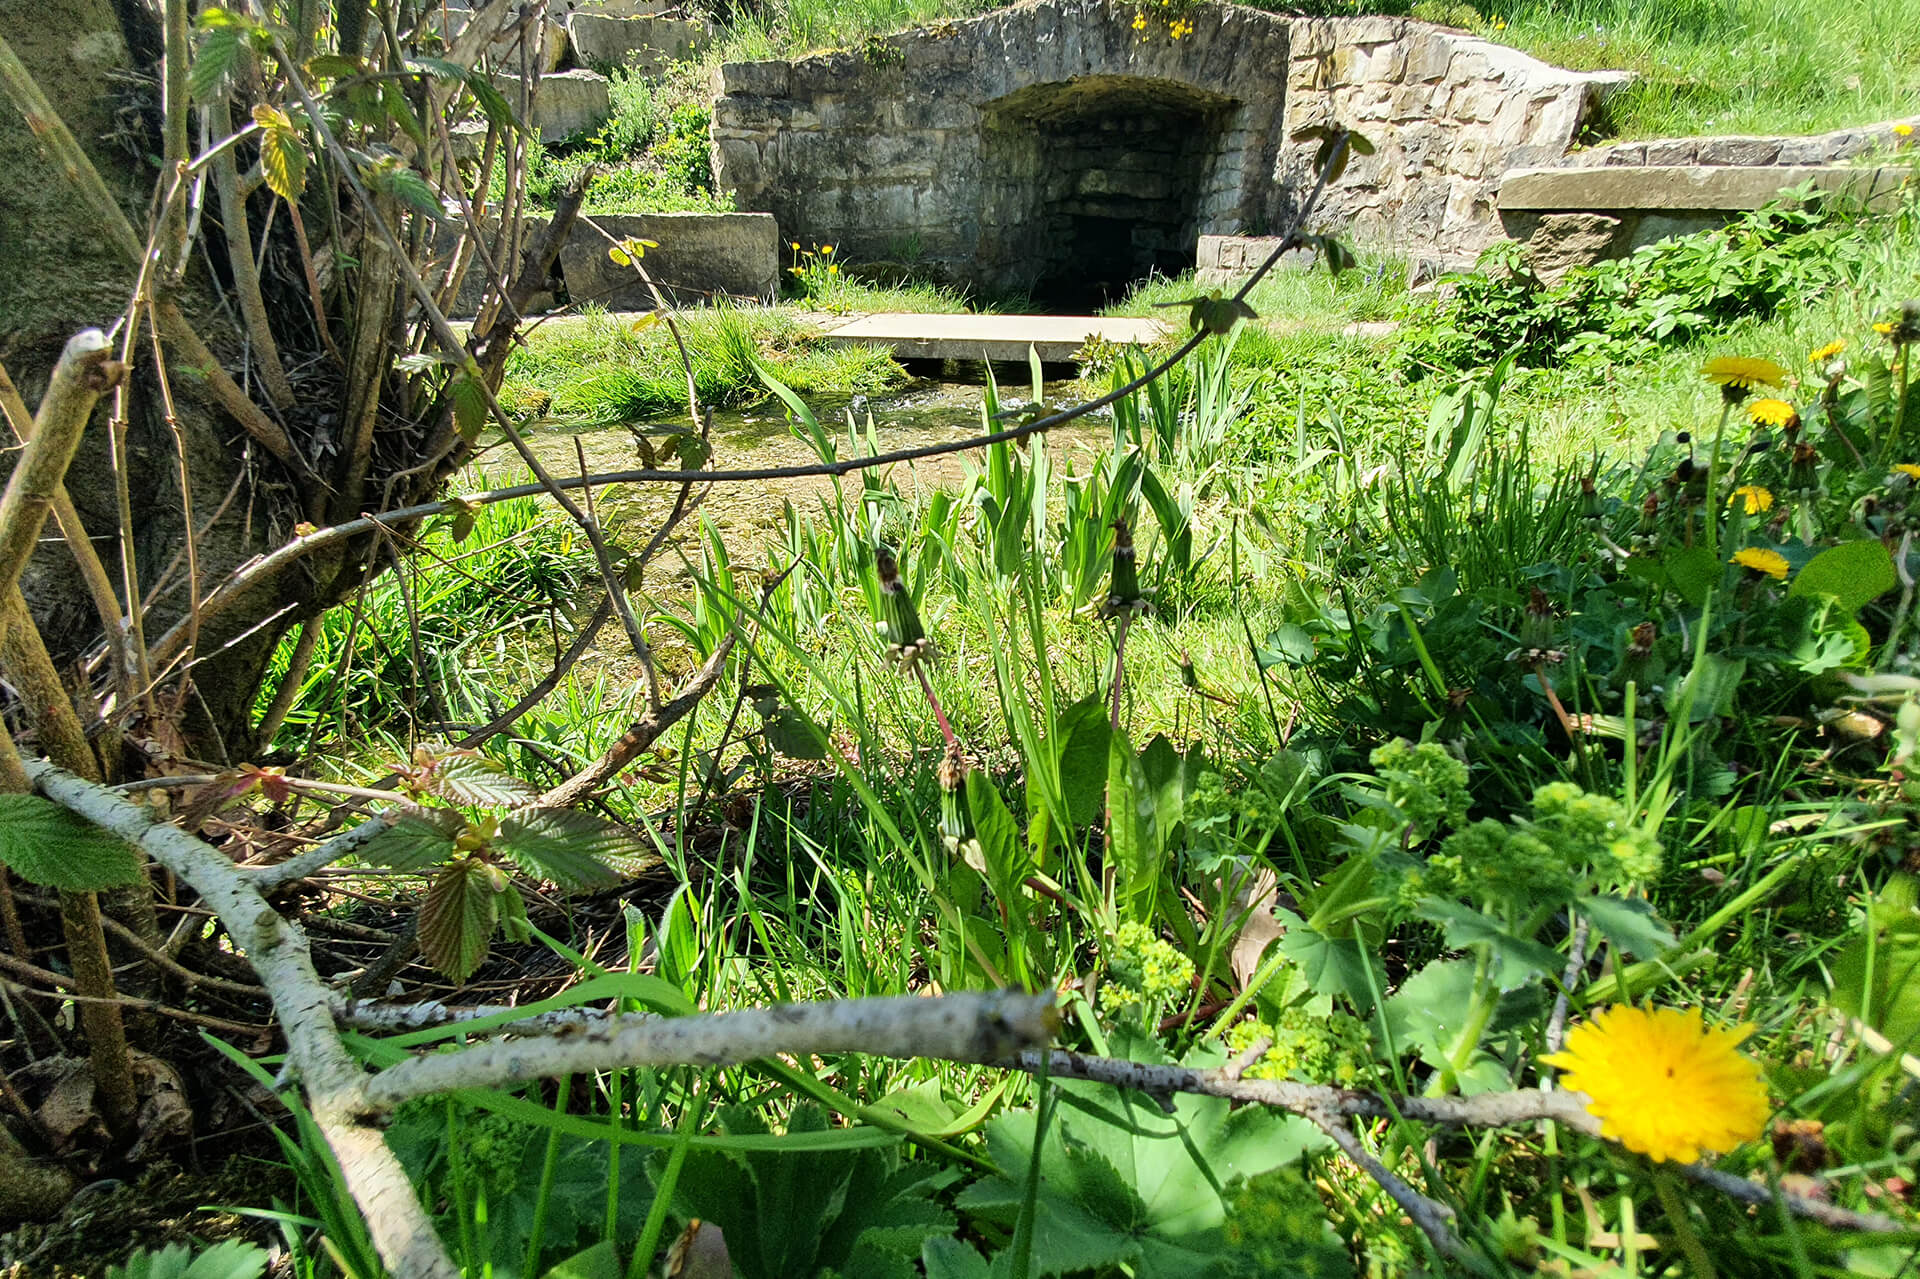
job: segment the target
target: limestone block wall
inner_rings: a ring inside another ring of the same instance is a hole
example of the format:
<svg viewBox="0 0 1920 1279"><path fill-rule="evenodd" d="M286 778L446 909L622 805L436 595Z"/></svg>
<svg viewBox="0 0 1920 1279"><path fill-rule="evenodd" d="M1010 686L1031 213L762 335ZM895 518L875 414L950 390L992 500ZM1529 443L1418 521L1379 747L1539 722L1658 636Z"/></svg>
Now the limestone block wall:
<svg viewBox="0 0 1920 1279"><path fill-rule="evenodd" d="M1288 83L1286 129L1289 139L1276 180L1291 202L1312 183L1315 141L1302 136L1316 127L1339 123L1363 133L1377 148L1372 156L1355 156L1344 175L1321 200L1316 229L1346 232L1353 240L1451 264L1468 262L1503 233L1496 205L1500 179L1509 167L1555 163L1569 150L1590 112L1626 77L1617 72L1579 73L1550 66L1519 51L1458 31L1405 18L1295 19Z"/></svg>
<svg viewBox="0 0 1920 1279"><path fill-rule="evenodd" d="M1272 178L1280 147L1290 20L1234 6L1209 6L1194 13L1195 33L1185 40L1143 39L1130 27L1132 11L1097 0L1034 0L978 19L906 32L855 53L841 52L797 60L722 65L717 74L713 135L716 178L745 208L772 212L789 239L834 243L867 260L913 257L961 280L997 287L1026 287L1061 265L1060 234L1077 226L1111 232L1126 199L1155 230L1125 251L1151 257L1158 239L1178 239L1189 256L1194 235L1270 219L1281 205ZM1128 155L1150 157L1153 172L1144 172Z"/></svg>
<svg viewBox="0 0 1920 1279"><path fill-rule="evenodd" d="M1558 161L1617 74L1568 72L1467 34L1405 19L1294 19L1222 3L1193 10L1194 33L1179 42L1133 29L1134 7L1097 0L1032 0L986 17L908 32L861 52L722 66L716 75L712 154L720 187L735 191L741 208L772 212L787 238L842 244L856 257L890 260L911 254L960 280L995 287L1027 287L1050 276L1096 273L1096 258L1136 277L1179 254L1189 264L1200 236L1277 231L1312 182L1313 128L1333 121L1363 130L1379 150L1355 160L1321 205L1320 227L1415 255L1465 261L1502 234L1494 195L1506 168Z"/></svg>

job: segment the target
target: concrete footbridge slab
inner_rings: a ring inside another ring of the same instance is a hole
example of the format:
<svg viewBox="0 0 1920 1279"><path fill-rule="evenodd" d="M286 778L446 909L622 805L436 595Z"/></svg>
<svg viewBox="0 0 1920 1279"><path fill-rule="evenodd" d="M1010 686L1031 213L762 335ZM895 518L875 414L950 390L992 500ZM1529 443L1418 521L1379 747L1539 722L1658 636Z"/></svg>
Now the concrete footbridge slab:
<svg viewBox="0 0 1920 1279"><path fill-rule="evenodd" d="M897 358L1014 361L1025 361L1031 346L1044 362L1067 362L1093 338L1118 345L1151 345L1172 333L1172 327L1158 319L1082 316L878 313L825 324L823 336L840 343L888 347Z"/></svg>

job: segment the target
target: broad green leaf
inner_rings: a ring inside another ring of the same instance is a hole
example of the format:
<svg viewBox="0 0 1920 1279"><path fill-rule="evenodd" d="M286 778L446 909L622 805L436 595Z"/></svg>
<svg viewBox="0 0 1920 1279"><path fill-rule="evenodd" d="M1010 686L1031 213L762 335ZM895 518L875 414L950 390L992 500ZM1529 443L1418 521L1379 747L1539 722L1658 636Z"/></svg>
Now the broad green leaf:
<svg viewBox="0 0 1920 1279"><path fill-rule="evenodd" d="M118 837L72 814L69 810L37 795L0 794L0 861L31 883L73 892L91 892L126 886L139 882L143 860L138 851Z"/></svg>
<svg viewBox="0 0 1920 1279"><path fill-rule="evenodd" d="M1864 923L1833 959L1830 967L1833 1005L1868 1024L1899 1046L1920 1042L1920 905L1916 904L1916 880L1903 874L1894 876L1868 906Z"/></svg>
<svg viewBox="0 0 1920 1279"><path fill-rule="evenodd" d="M1056 733L1058 740L1058 767L1061 787L1072 826L1083 827L1096 819L1107 781L1111 728L1107 708L1102 697L1095 693L1069 707L1061 716Z"/></svg>
<svg viewBox="0 0 1920 1279"><path fill-rule="evenodd" d="M1139 762L1124 732L1112 733L1109 747L1107 837L1109 859L1115 870L1116 903L1122 919L1145 923L1153 919L1161 869L1161 853L1154 818L1154 799Z"/></svg>
<svg viewBox="0 0 1920 1279"><path fill-rule="evenodd" d="M1472 998L1475 962L1467 959L1434 960L1406 981L1382 1006L1397 1051L1416 1050L1428 1064L1439 1068L1455 1045ZM1501 995L1482 1038L1483 1045L1489 1038L1510 1033L1530 1034L1544 1005L1541 988L1537 986ZM1461 1084L1471 1092L1485 1089L1472 1087L1468 1081L1477 1077L1470 1062ZM1490 1086L1505 1087L1508 1083L1503 1075Z"/></svg>
<svg viewBox="0 0 1920 1279"><path fill-rule="evenodd" d="M1672 547L1661 560L1670 587L1689 605L1698 607L1704 604L1710 591L1722 581L1724 567L1703 545Z"/></svg>
<svg viewBox="0 0 1920 1279"><path fill-rule="evenodd" d="M1684 679L1668 691L1664 703L1670 712L1678 713L1684 704L1689 722L1697 724L1709 719L1731 713L1734 699L1746 670L1746 658L1732 659L1715 653L1706 653L1688 672Z"/></svg>
<svg viewBox="0 0 1920 1279"><path fill-rule="evenodd" d="M545 1272L544 1279L623 1279L624 1273L612 1240L604 1240L599 1243L560 1262Z"/></svg>
<svg viewBox="0 0 1920 1279"><path fill-rule="evenodd" d="M929 1239L923 1247L921 1258L926 1279L993 1279L993 1273L987 1261L969 1244L953 1238L937 1239Z"/></svg>
<svg viewBox="0 0 1920 1279"><path fill-rule="evenodd" d="M984 771L975 769L966 775L966 796L984 863L983 870L997 899L1010 911L1023 899L1023 883L1036 869L1028 854L1026 843L1020 838L1018 826L993 783Z"/></svg>
<svg viewBox="0 0 1920 1279"><path fill-rule="evenodd" d="M487 421L490 409L485 391L480 381L469 374L462 374L451 380L448 388L457 429L462 438L470 443L476 440Z"/></svg>
<svg viewBox="0 0 1920 1279"><path fill-rule="evenodd" d="M1303 627L1292 623L1285 623L1276 628L1256 647L1255 656L1261 671L1280 666L1305 666L1311 663L1315 655L1314 639Z"/></svg>
<svg viewBox="0 0 1920 1279"><path fill-rule="evenodd" d="M362 169L362 178L373 193L390 197L431 219L439 219L445 213L431 186L421 174L395 159L387 157Z"/></svg>
<svg viewBox="0 0 1920 1279"><path fill-rule="evenodd" d="M560 809L519 810L502 819L497 846L520 863L564 888L575 891L618 883L622 875L607 861L639 852L634 836L621 827L584 811Z"/></svg>
<svg viewBox="0 0 1920 1279"><path fill-rule="evenodd" d="M1832 596L1849 615L1896 586L1898 579L1889 551L1879 540L1863 540L1840 543L1819 553L1795 574L1788 589L1789 596Z"/></svg>
<svg viewBox="0 0 1920 1279"><path fill-rule="evenodd" d="M497 896L505 879L492 866L470 856L447 865L432 879L419 911L418 938L421 952L432 966L456 982L463 982L482 963L497 922Z"/></svg>
<svg viewBox="0 0 1920 1279"><path fill-rule="evenodd" d="M254 1244L241 1240L225 1240L194 1255L185 1243L172 1243L156 1252L143 1249L135 1251L122 1266L110 1266L107 1270L108 1279L258 1279L265 1271L270 1259L265 1250Z"/></svg>
<svg viewBox="0 0 1920 1279"><path fill-rule="evenodd" d="M502 129L518 128L520 123L512 107L506 98L484 73L476 70L467 75L466 83L489 122Z"/></svg>
<svg viewBox="0 0 1920 1279"><path fill-rule="evenodd" d="M508 773L497 762L480 755L452 755L437 760L423 779L425 788L430 793L450 803L482 807L509 807L530 801L537 795L531 786Z"/></svg>
<svg viewBox="0 0 1920 1279"><path fill-rule="evenodd" d="M418 870L450 860L455 848L455 841L465 824L458 814L445 810L429 810L425 812L404 814L392 820L389 829L376 836L359 850L358 857L363 861L400 870Z"/></svg>
<svg viewBox="0 0 1920 1279"><path fill-rule="evenodd" d="M788 758L806 760L821 760L829 757L826 734L802 712L793 707L780 707L765 716L762 727L766 742L773 750Z"/></svg>
<svg viewBox="0 0 1920 1279"><path fill-rule="evenodd" d="M301 138L292 128L275 125L264 128L261 141L262 170L268 187L277 195L290 203L297 202L303 192L307 157ZM255 117L259 119L262 108L255 107ZM285 115L275 112L283 120Z"/></svg>
<svg viewBox="0 0 1920 1279"><path fill-rule="evenodd" d="M242 46L242 31L236 27L224 26L206 30L201 37L189 70L188 85L190 98L197 102L209 102L216 98L221 91L227 78L238 62Z"/></svg>
<svg viewBox="0 0 1920 1279"><path fill-rule="evenodd" d="M1287 925L1276 945L1297 966L1308 988L1318 994L1343 996L1360 1009L1372 1008L1375 990L1385 990L1386 980L1369 948L1356 937L1330 937L1307 925L1299 916L1280 907L1273 912Z"/></svg>
<svg viewBox="0 0 1920 1279"><path fill-rule="evenodd" d="M1060 1105L1041 1145L1040 1224L1034 1243L1035 1274L1052 1275L1124 1265L1139 1279L1222 1279L1240 1273L1223 1233L1227 1209L1220 1190L1236 1179L1296 1162L1304 1151L1326 1145L1326 1140L1309 1122L1256 1107L1235 1108L1224 1099L1177 1095L1170 1114L1152 1097L1079 1081L1060 1081ZM1028 1110L1001 1116L987 1125L988 1154L1003 1172L964 1189L956 1201L962 1209L1008 1229L1019 1211L1034 1143L1035 1115ZM1123 1049L1132 1057L1151 1061L1162 1056L1151 1043L1137 1042ZM1197 1067L1220 1065L1221 1055L1213 1052L1185 1063Z"/></svg>
<svg viewBox="0 0 1920 1279"><path fill-rule="evenodd" d="M1497 986L1504 994L1550 975L1557 975L1563 964L1558 952L1538 942L1509 933L1497 920L1456 901L1429 896L1418 903L1415 911L1420 917L1442 925L1448 945L1462 949L1473 946L1486 946L1492 957L1492 974Z"/></svg>
<svg viewBox="0 0 1920 1279"><path fill-rule="evenodd" d="M1676 944L1674 934L1655 914L1651 904L1642 898L1626 898L1608 895L1594 895L1575 899L1573 908L1589 920L1614 947L1638 958L1650 958L1663 953Z"/></svg>
<svg viewBox="0 0 1920 1279"><path fill-rule="evenodd" d="M961 1135L978 1127L999 1104L1005 1086L1004 1081L991 1089L971 1107L963 1111L947 1097L939 1080L924 1080L889 1093L861 1111L861 1116L872 1122L886 1122L924 1136L946 1138Z"/></svg>

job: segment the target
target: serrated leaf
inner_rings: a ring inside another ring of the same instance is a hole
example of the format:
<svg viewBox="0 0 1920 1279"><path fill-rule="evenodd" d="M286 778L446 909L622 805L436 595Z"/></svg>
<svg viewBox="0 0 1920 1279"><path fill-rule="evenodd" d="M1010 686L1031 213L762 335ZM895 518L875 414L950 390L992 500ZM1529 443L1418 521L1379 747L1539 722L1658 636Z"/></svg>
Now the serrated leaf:
<svg viewBox="0 0 1920 1279"><path fill-rule="evenodd" d="M529 869L567 889L576 890L617 884L622 876L606 860L637 853L636 841L625 829L583 811L561 809L542 809L515 813L502 820L497 846Z"/></svg>
<svg viewBox="0 0 1920 1279"><path fill-rule="evenodd" d="M1556 972L1562 964L1558 952L1535 941L1509 933L1493 918L1453 900L1429 896L1418 903L1416 912L1420 917L1442 925L1448 946L1454 947L1487 946L1493 959L1493 973L1498 989L1503 993L1513 991Z"/></svg>
<svg viewBox="0 0 1920 1279"><path fill-rule="evenodd" d="M268 186L277 195L290 203L297 202L303 192L307 155L299 135L292 128L270 127L262 134L261 151L262 170ZM256 107L255 114L257 120L262 109Z"/></svg>
<svg viewBox="0 0 1920 1279"><path fill-rule="evenodd" d="M465 82L469 90L474 96L482 112L490 123L502 129L512 129L522 127L510 103L487 76L476 70L467 75Z"/></svg>
<svg viewBox="0 0 1920 1279"><path fill-rule="evenodd" d="M251 115L255 124L264 130L293 131L293 122L286 112L277 107L267 103L258 103L252 108Z"/></svg>
<svg viewBox="0 0 1920 1279"><path fill-rule="evenodd" d="M318 55L308 60L304 67L310 79L345 79L365 73L367 69L362 59L334 53Z"/></svg>
<svg viewBox="0 0 1920 1279"><path fill-rule="evenodd" d="M406 65L409 70L434 78L465 83L467 77L467 70L458 64L445 59L417 56L406 59Z"/></svg>
<svg viewBox="0 0 1920 1279"><path fill-rule="evenodd" d="M608 258L616 265L624 267L632 265L632 259L628 254L625 249L618 245L614 245L608 249Z"/></svg>
<svg viewBox="0 0 1920 1279"><path fill-rule="evenodd" d="M432 881L419 909L418 940L422 954L435 969L457 982L463 982L481 964L497 923L499 903L492 868L476 858L464 858L445 867Z"/></svg>
<svg viewBox="0 0 1920 1279"><path fill-rule="evenodd" d="M399 870L417 870L447 861L455 851L455 840L465 824L458 814L443 809L425 813L409 813L396 818L387 830L376 836L360 849L357 855L363 861Z"/></svg>
<svg viewBox="0 0 1920 1279"><path fill-rule="evenodd" d="M485 807L510 807L530 801L537 794L528 784L506 772L500 765L481 755L467 754L446 757L436 761L421 780L425 791L451 803Z"/></svg>
<svg viewBox="0 0 1920 1279"><path fill-rule="evenodd" d="M222 26L205 31L200 40L189 69L188 84L190 100L198 102L211 101L218 96L227 78L237 65L242 45L242 33L238 28Z"/></svg>
<svg viewBox="0 0 1920 1279"><path fill-rule="evenodd" d="M388 117L398 125L418 149L418 153L423 155L428 152L430 145L423 126L399 84L391 80L383 80L381 84L381 100ZM435 217L440 211L436 199L435 204Z"/></svg>
<svg viewBox="0 0 1920 1279"><path fill-rule="evenodd" d="M1575 899L1574 909L1589 920L1613 946L1637 958L1652 958L1676 944L1674 934L1655 914L1650 903L1640 898L1628 898L1606 895L1597 895Z"/></svg>
<svg viewBox="0 0 1920 1279"><path fill-rule="evenodd" d="M362 177L372 191L395 199L431 219L438 220L444 212L431 186L419 172L396 161L384 160L363 170Z"/></svg>
<svg viewBox="0 0 1920 1279"><path fill-rule="evenodd" d="M470 374L462 374L451 381L448 388L456 425L461 437L470 443L477 438L488 420L489 407L485 390L481 382Z"/></svg>
<svg viewBox="0 0 1920 1279"><path fill-rule="evenodd" d="M186 1244L176 1242L156 1251L136 1250L123 1266L108 1267L107 1279L257 1279L264 1274L269 1261L268 1254L260 1247L242 1240L225 1240L194 1255Z"/></svg>
<svg viewBox="0 0 1920 1279"><path fill-rule="evenodd" d="M31 883L73 892L93 892L138 883L143 863L140 854L123 840L82 819L61 806L39 796L22 794L0 794L0 861Z"/></svg>

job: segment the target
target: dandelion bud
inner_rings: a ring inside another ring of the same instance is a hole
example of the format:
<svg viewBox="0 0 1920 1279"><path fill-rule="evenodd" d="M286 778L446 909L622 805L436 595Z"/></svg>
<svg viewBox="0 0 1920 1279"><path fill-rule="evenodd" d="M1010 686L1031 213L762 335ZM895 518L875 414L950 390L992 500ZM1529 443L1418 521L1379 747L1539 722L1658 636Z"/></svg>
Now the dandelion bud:
<svg viewBox="0 0 1920 1279"><path fill-rule="evenodd" d="M1118 616L1124 613L1143 613L1148 603L1137 582L1136 553L1129 527L1124 520L1115 520L1112 526L1115 534L1109 595L1102 609L1103 615Z"/></svg>
<svg viewBox="0 0 1920 1279"><path fill-rule="evenodd" d="M1803 492L1812 491L1818 484L1818 454L1815 448L1802 440L1793 445L1789 467L1788 486L1794 490Z"/></svg>
<svg viewBox="0 0 1920 1279"><path fill-rule="evenodd" d="M966 778L969 770L957 743L948 747L936 772L936 777L940 792L939 834L949 854L961 855L963 848L975 835L970 808L965 793Z"/></svg>
<svg viewBox="0 0 1920 1279"><path fill-rule="evenodd" d="M1590 522L1598 522L1602 517L1602 506L1594 480L1590 477L1582 477L1580 482L1581 492L1581 515Z"/></svg>
<svg viewBox="0 0 1920 1279"><path fill-rule="evenodd" d="M1553 648L1553 611L1550 599L1538 586L1530 587L1529 601L1524 612L1520 633L1520 647L1526 650L1547 650Z"/></svg>
<svg viewBox="0 0 1920 1279"><path fill-rule="evenodd" d="M879 628L886 639L888 656L903 672L912 670L919 661L932 655L933 643L924 633L911 596L900 577L897 562L891 550L883 545L875 548L875 559L881 594L881 616Z"/></svg>

